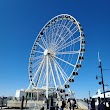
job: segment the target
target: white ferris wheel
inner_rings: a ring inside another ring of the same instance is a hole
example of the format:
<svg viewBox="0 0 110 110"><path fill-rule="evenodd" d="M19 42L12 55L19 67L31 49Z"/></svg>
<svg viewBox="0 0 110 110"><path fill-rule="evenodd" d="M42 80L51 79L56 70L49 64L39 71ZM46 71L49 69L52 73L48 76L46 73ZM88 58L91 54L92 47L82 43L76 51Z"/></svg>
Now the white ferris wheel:
<svg viewBox="0 0 110 110"><path fill-rule="evenodd" d="M78 71L81 66L82 60L84 59L83 55L85 51L85 38L82 26L81 25L73 16L66 14L63 14L56 16L53 18L48 22L46 24L41 30L38 35L34 43L30 54L28 72L29 70L29 77L30 83L29 88L30 86L37 89L39 88L41 89L45 89L46 93L46 97L48 98L48 90L52 88L56 90L63 88L69 88L69 84L72 82L74 82L74 78L77 74L78 76Z"/></svg>

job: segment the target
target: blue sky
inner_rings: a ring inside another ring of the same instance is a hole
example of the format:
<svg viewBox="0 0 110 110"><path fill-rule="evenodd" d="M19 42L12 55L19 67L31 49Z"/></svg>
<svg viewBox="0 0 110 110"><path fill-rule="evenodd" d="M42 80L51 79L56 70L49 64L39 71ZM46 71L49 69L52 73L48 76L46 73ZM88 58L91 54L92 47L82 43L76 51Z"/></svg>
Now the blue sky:
<svg viewBox="0 0 110 110"><path fill-rule="evenodd" d="M86 39L86 47L85 58L82 64L82 68L80 69L79 74L75 79L75 83L71 84L71 88L75 91L75 96L79 98L89 97L88 96L88 91L91 91L91 95L95 94L98 88L101 88L101 86L97 84L100 79L97 81L95 78L96 74L100 76L100 69L98 69L98 64L99 66L97 55L97 53L99 50L102 61L102 64L104 69L110 69L110 33L110 1L108 0L53 0L0 0L0 96L4 95L8 96L11 95L15 95L15 91L22 88L26 89L27 88L29 84L28 73L28 61L30 52L35 39L38 33L48 20L49 20L53 17L59 14L66 13L71 15L75 17L82 25L85 33ZM110 70L103 70L105 84L110 84Z"/></svg>

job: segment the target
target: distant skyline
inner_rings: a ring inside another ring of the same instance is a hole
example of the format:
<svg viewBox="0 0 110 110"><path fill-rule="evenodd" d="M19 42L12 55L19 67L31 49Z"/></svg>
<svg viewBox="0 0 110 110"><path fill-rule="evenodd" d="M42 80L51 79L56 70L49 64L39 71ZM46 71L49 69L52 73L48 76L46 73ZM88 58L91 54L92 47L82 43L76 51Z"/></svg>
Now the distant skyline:
<svg viewBox="0 0 110 110"><path fill-rule="evenodd" d="M28 70L28 65L29 57L33 43L37 36L39 32L42 28L50 19L59 14L67 13L73 16L80 22L83 27L85 35L86 45L86 50L84 56L84 60L82 64L82 68L79 71L79 75L75 78L75 82L71 84L71 88L75 93L75 97L78 98L88 98L89 96L89 90L92 96L93 95L98 91L96 90L103 87L97 83L102 80L101 79L97 80L95 79L96 75L100 75L100 69L98 68L99 64L98 59L98 52L100 52L100 56L102 63L102 65L103 69L109 69L107 70L103 70L104 79L105 84L110 84L110 42L110 1L108 0L81 0L59 0L54 0L50 1L46 0L32 0L34 1L28 0L1 0L0 3L0 96L4 95L5 96L15 95L16 90L21 89L27 89L28 85L29 85ZM109 85L108 88L110 88Z"/></svg>

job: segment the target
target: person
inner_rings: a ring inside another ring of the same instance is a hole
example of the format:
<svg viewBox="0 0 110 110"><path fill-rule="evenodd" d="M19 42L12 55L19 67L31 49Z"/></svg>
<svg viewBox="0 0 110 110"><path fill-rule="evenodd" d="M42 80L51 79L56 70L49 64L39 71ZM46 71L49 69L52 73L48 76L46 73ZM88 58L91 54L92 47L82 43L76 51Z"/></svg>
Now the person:
<svg viewBox="0 0 110 110"><path fill-rule="evenodd" d="M108 106L109 110L110 110L110 100L108 103L109 107Z"/></svg>
<svg viewBox="0 0 110 110"><path fill-rule="evenodd" d="M103 103L102 101L101 104L98 105L98 110L106 110L106 108L104 104Z"/></svg>
<svg viewBox="0 0 110 110"><path fill-rule="evenodd" d="M60 109L59 108L58 104L56 104L56 110Z"/></svg>
<svg viewBox="0 0 110 110"><path fill-rule="evenodd" d="M60 110L62 110L62 106L61 105Z"/></svg>
<svg viewBox="0 0 110 110"><path fill-rule="evenodd" d="M74 99L69 102L71 102L71 106L73 109L74 110L75 104L75 99Z"/></svg>
<svg viewBox="0 0 110 110"><path fill-rule="evenodd" d="M92 104L88 103L88 109L91 110L91 105Z"/></svg>
<svg viewBox="0 0 110 110"><path fill-rule="evenodd" d="M91 104L91 110L95 110L95 101L96 100L92 99Z"/></svg>
<svg viewBox="0 0 110 110"><path fill-rule="evenodd" d="M44 110L44 106L42 106L40 110Z"/></svg>
<svg viewBox="0 0 110 110"><path fill-rule="evenodd" d="M68 110L71 110L71 103L69 99L68 100Z"/></svg>
<svg viewBox="0 0 110 110"><path fill-rule="evenodd" d="M66 104L64 100L62 100L62 110L64 110Z"/></svg>

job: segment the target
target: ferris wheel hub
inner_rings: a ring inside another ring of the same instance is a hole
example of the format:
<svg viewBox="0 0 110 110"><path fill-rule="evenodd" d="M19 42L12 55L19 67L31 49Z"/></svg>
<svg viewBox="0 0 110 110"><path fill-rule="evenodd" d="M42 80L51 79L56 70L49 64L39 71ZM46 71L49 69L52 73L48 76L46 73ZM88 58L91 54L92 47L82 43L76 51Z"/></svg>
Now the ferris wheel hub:
<svg viewBox="0 0 110 110"><path fill-rule="evenodd" d="M48 49L45 49L44 54L44 56L48 55L49 52Z"/></svg>

